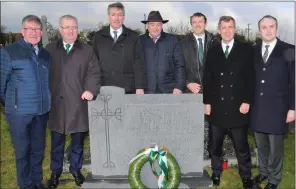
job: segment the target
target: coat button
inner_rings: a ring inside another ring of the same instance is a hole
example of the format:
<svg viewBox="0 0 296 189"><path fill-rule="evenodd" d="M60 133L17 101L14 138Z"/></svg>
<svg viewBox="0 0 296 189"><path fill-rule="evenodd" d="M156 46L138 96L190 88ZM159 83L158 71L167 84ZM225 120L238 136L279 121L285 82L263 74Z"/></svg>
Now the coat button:
<svg viewBox="0 0 296 189"><path fill-rule="evenodd" d="M233 75L233 72L230 72L230 75Z"/></svg>
<svg viewBox="0 0 296 189"><path fill-rule="evenodd" d="M233 86L231 83L230 87L232 88Z"/></svg>
<svg viewBox="0 0 296 189"><path fill-rule="evenodd" d="M263 68L263 71L267 70L265 69L267 68Z"/></svg>
<svg viewBox="0 0 296 189"><path fill-rule="evenodd" d="M233 97L230 97L231 100L233 100Z"/></svg>
<svg viewBox="0 0 296 189"><path fill-rule="evenodd" d="M222 77L223 73L222 71L221 75Z"/></svg>
<svg viewBox="0 0 296 189"><path fill-rule="evenodd" d="M221 85L221 89L222 88L225 86Z"/></svg>
<svg viewBox="0 0 296 189"><path fill-rule="evenodd" d="M263 93L260 93L260 96L263 96Z"/></svg>
<svg viewBox="0 0 296 189"><path fill-rule="evenodd" d="M262 80L261 83L265 83L265 80Z"/></svg>
<svg viewBox="0 0 296 189"><path fill-rule="evenodd" d="M63 99L63 96L60 96L60 99Z"/></svg>
<svg viewBox="0 0 296 189"><path fill-rule="evenodd" d="M222 96L221 98L222 102L224 99Z"/></svg>
<svg viewBox="0 0 296 189"><path fill-rule="evenodd" d="M227 115L229 113L226 112L223 114Z"/></svg>

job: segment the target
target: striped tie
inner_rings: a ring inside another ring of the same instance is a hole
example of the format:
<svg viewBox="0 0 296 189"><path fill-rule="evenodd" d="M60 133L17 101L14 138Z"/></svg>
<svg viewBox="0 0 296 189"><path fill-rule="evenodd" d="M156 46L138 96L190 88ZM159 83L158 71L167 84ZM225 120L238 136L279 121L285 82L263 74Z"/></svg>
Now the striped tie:
<svg viewBox="0 0 296 189"><path fill-rule="evenodd" d="M265 45L265 49L266 48L264 53L263 56L263 60L265 64L267 61L268 53L268 49L270 45Z"/></svg>

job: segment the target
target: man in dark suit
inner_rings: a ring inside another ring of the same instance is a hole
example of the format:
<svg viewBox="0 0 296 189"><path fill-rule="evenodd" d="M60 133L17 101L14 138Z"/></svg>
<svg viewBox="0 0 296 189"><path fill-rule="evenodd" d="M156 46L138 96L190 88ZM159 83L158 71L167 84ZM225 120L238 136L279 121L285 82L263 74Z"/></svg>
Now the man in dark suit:
<svg viewBox="0 0 296 189"><path fill-rule="evenodd" d="M93 47L96 54L99 60L101 71L102 86L115 86L119 87L124 88L126 94L144 94L144 90L146 89L146 77L144 56L141 49L140 42L138 34L124 25L123 22L125 18L125 9L122 3L113 3L108 6L108 17L110 25L102 29L96 33L93 42Z"/></svg>
<svg viewBox="0 0 296 189"><path fill-rule="evenodd" d="M186 87L184 90L185 93L193 93L195 94L202 93L203 83L202 78L203 78L205 59L207 53L210 48L219 41L216 37L205 29L207 25L207 17L203 14L198 12L193 14L190 18L190 22L192 27L192 31L185 38L180 41L180 45L184 56L185 76L186 80ZM210 124L208 121L207 116L205 116L205 148L208 152L210 158L210 145L211 141L209 140L210 136L208 135L211 129Z"/></svg>
<svg viewBox="0 0 296 189"><path fill-rule="evenodd" d="M234 18L227 16L222 16L219 21L218 26L218 31L222 38L221 43L216 45L209 49L206 60L204 75L204 91L203 99L205 106L205 114L209 116L210 122L212 123L211 136L211 164L213 173L212 175L213 185L220 185L220 176L222 172L222 163L221 161L223 142L225 134L229 135L233 142L238 162L239 173L242 179L244 188L252 188L253 186L251 171L252 166L249 145L247 139L248 128L246 125L248 122L248 115L253 89L253 85L254 71L252 63L252 48L250 45L238 42L234 38L236 24Z"/></svg>
<svg viewBox="0 0 296 189"><path fill-rule="evenodd" d="M289 123L295 120L295 46L286 43L277 38L276 39L277 28L278 26L277 19L269 15L265 15L258 23L259 30L262 38L262 42L254 46L254 57L256 76L256 80L254 96L251 112L251 127L255 134L256 141L258 152L258 158L260 170L260 174L254 178L258 184L267 179L268 179L268 183L264 189L275 189L281 181L283 163L284 147L284 136L289 130L288 122Z"/></svg>
<svg viewBox="0 0 296 189"><path fill-rule="evenodd" d="M140 39L143 51L145 54L145 58L147 77L147 93L166 93L181 94L184 89L185 82L184 61L182 53L179 42L174 35L163 32L163 24L168 22L168 20L163 20L159 12L160 11L151 11L148 16L148 19L141 22L147 25L147 32L139 37Z"/></svg>
<svg viewBox="0 0 296 189"><path fill-rule="evenodd" d="M71 135L70 152L70 165L69 170L74 178L75 183L79 186L83 183L85 179L81 172L83 160L84 143L84 139L89 129L88 124L88 101L92 100L99 92L100 84L100 70L97 58L91 46L83 43L78 40L78 23L76 18L71 15L65 15L60 18L59 24L59 28L62 38L55 42L48 44L46 48L50 52L52 63L50 69L50 90L52 100L48 126L51 131L51 144L50 167L52 173L48 183L48 188L57 188L63 169L64 152L66 135Z"/></svg>

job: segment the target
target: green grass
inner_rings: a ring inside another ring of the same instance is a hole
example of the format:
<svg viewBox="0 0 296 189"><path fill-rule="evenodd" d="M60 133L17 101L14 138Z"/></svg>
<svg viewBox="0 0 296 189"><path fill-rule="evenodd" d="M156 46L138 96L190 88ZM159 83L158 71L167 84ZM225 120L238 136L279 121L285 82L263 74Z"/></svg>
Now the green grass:
<svg viewBox="0 0 296 189"><path fill-rule="evenodd" d="M15 161L15 157L13 148L10 137L9 131L9 127L7 123L3 114L3 109L4 108L0 107L1 114L0 120L1 128L0 126L1 146L1 163L0 188L17 188L16 176ZM289 133L285 140L285 147L284 166L283 170L282 181L278 188L281 189L290 189L295 188L295 133ZM226 189L235 188L242 188L241 180L240 179L237 168L229 168L222 173L221 180L221 184L218 188L228 188ZM46 149L45 158L43 163L44 175L44 183L50 176L50 163L49 159L50 145L50 133L47 129ZM73 181L72 176L68 173L64 173L61 177L59 188L80 188L75 185ZM254 139L251 134L249 137L249 141L252 146L256 145ZM252 169L253 175L257 175L259 171L257 167ZM211 171L209 167L206 167L206 169L211 176ZM67 138L67 146L69 143L69 138ZM83 170L84 175L86 175L86 170ZM264 182L261 187L265 186L266 182ZM86 140L86 144L89 142Z"/></svg>

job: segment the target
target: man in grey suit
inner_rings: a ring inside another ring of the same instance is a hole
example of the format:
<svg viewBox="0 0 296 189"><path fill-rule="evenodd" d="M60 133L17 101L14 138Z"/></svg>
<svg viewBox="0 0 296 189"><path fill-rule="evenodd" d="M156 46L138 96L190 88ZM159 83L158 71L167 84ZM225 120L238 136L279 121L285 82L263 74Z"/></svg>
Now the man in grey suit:
<svg viewBox="0 0 296 189"><path fill-rule="evenodd" d="M288 122L289 123L295 120L295 46L284 42L277 38L276 36L278 24L277 19L269 15L267 15L258 21L259 30L262 38L262 43L256 44L254 47L254 62L256 74L256 79L254 95L251 112L251 120L250 125L255 134L256 142L258 150L259 165L260 169L260 174L255 177L255 180L258 184L267 179L268 179L268 183L264 189L275 189L281 181L283 163L284 137L289 130Z"/></svg>

